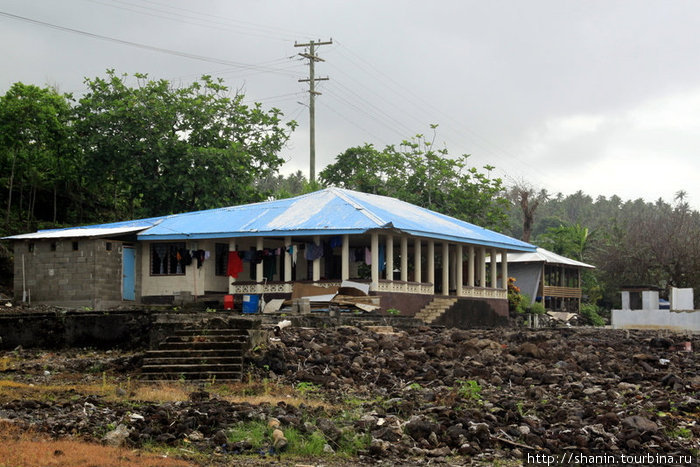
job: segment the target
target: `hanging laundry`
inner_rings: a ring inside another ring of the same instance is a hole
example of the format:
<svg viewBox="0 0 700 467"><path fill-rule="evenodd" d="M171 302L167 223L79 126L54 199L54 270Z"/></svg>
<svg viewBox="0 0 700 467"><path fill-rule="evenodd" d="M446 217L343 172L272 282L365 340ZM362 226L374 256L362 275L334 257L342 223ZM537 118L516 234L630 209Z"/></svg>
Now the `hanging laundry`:
<svg viewBox="0 0 700 467"><path fill-rule="evenodd" d="M342 237L340 236L332 236L330 240L330 247L333 248L341 247L342 245Z"/></svg>
<svg viewBox="0 0 700 467"><path fill-rule="evenodd" d="M378 263L379 269L380 271L384 271L386 267L385 260L385 245L381 244L379 245L378 256Z"/></svg>
<svg viewBox="0 0 700 467"><path fill-rule="evenodd" d="M277 264L276 257L272 255L264 257L263 264L263 275L268 281L272 281L277 271Z"/></svg>
<svg viewBox="0 0 700 467"><path fill-rule="evenodd" d="M238 276L243 269L243 263L240 256L239 256L238 252L234 251L230 251L228 254L227 275L234 278L238 278Z"/></svg>
<svg viewBox="0 0 700 467"><path fill-rule="evenodd" d="M254 256L254 262L256 265L261 263L265 257L265 251L263 250L256 250Z"/></svg>
<svg viewBox="0 0 700 467"><path fill-rule="evenodd" d="M354 262L360 262L364 261L365 257L365 252L364 248L356 248L350 253L355 255L354 256Z"/></svg>
<svg viewBox="0 0 700 467"><path fill-rule="evenodd" d="M371 265L372 262L371 259L372 258L370 249L367 247L365 247L365 256L364 260L366 265Z"/></svg>
<svg viewBox="0 0 700 467"><path fill-rule="evenodd" d="M245 250L247 251L243 252L243 258L245 262L253 262L253 261L255 254L255 250Z"/></svg>
<svg viewBox="0 0 700 467"><path fill-rule="evenodd" d="M193 258L195 258L197 262L197 269L201 268L205 259L205 251L203 250L195 250L197 251L193 251Z"/></svg>
<svg viewBox="0 0 700 467"><path fill-rule="evenodd" d="M185 266L188 266L192 264L192 256L189 250L183 250L185 249L181 250L180 251L180 252L183 258L182 261Z"/></svg>
<svg viewBox="0 0 700 467"><path fill-rule="evenodd" d="M297 265L296 264L298 252L298 247L293 245L288 245L286 248L286 252L290 255L292 259L293 265Z"/></svg>
<svg viewBox="0 0 700 467"><path fill-rule="evenodd" d="M317 259L323 256L323 245L317 245L313 243L306 243L305 258L310 261Z"/></svg>

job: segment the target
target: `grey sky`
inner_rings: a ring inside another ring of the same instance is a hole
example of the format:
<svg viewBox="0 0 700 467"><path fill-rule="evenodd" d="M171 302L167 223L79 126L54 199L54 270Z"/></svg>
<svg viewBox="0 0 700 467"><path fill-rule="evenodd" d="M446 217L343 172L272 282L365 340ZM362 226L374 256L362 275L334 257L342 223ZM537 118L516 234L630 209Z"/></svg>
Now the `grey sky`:
<svg viewBox="0 0 700 467"><path fill-rule="evenodd" d="M419 133L429 133L429 123L439 123L437 142L446 145L452 154L470 153L474 166L493 165L506 182L525 181L535 187L568 194L582 189L587 194L672 201L675 191L686 190L694 207L700 207L698 151L700 147L700 36L700 3L695 1L513 1L302 1L44 0L0 0L0 12L116 39L218 59L229 65L165 54L0 16L0 50L5 61L0 70L0 93L16 82L57 85L61 91L82 93L84 77L103 76L107 68L126 73L139 72L184 83L205 73L224 78L232 89L242 89L249 102L260 101L266 107L274 106L301 123L283 156L288 160L283 172L300 169L308 174L308 114L299 101L307 101L306 86L296 80L307 76L308 69L293 42L333 38L334 44L321 47L317 53L327 61L317 64L317 75L331 78L318 86L323 94L317 100L317 172L348 147L369 142L380 148Z"/></svg>

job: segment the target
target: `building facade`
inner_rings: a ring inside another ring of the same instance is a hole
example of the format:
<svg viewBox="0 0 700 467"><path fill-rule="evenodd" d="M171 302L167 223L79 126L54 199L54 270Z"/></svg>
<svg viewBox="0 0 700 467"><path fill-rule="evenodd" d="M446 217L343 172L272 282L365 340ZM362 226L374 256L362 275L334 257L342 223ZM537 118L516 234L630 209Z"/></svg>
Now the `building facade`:
<svg viewBox="0 0 700 467"><path fill-rule="evenodd" d="M224 295L262 294L284 298L290 297L296 282L327 287L338 286L345 280L367 282L371 294L382 296L384 310L397 303L416 312L436 295L488 300L498 304L506 303L507 293L497 277L508 277L508 255L517 252L533 252L534 246L453 218L391 198L332 188L293 198L126 222L43 231L10 237L15 248L15 299L30 297L35 302L85 302L87 306L105 306L120 303L168 303L179 296L214 297ZM504 259L498 268L487 269L487 260L498 256Z"/></svg>

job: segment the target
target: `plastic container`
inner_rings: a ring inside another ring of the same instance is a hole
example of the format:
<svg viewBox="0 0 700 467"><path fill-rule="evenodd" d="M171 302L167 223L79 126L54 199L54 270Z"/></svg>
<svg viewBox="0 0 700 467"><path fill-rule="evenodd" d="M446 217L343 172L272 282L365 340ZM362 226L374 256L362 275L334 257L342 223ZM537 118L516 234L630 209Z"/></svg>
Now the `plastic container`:
<svg viewBox="0 0 700 467"><path fill-rule="evenodd" d="M232 310L234 307L234 299L233 295L224 295L223 305L225 310Z"/></svg>
<svg viewBox="0 0 700 467"><path fill-rule="evenodd" d="M242 309L243 313L248 314L253 314L258 312L259 300L259 295L243 295Z"/></svg>

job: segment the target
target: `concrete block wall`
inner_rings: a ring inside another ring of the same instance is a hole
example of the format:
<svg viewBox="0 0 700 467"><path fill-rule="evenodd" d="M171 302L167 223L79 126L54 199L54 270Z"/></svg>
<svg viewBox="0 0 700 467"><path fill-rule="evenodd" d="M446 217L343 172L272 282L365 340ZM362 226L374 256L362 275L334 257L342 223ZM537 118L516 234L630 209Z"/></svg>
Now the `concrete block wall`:
<svg viewBox="0 0 700 467"><path fill-rule="evenodd" d="M14 249L15 262L14 291L15 300L22 300L25 288L32 302L60 301L121 300L121 242L111 241L103 239L50 239L48 240L20 241L15 242ZM107 242L111 242L111 251L107 251ZM77 249L73 248L76 242Z"/></svg>

